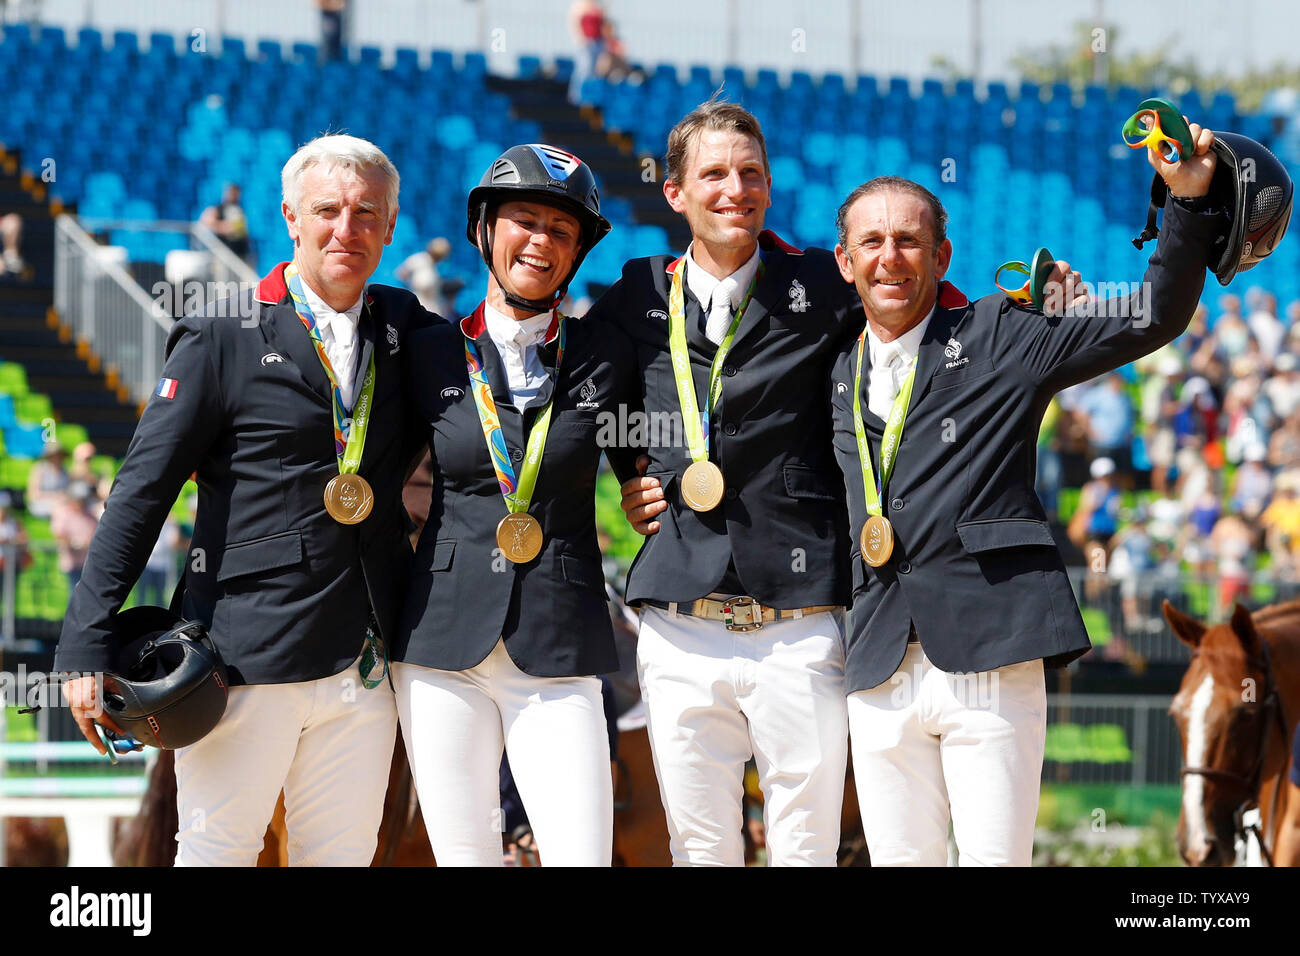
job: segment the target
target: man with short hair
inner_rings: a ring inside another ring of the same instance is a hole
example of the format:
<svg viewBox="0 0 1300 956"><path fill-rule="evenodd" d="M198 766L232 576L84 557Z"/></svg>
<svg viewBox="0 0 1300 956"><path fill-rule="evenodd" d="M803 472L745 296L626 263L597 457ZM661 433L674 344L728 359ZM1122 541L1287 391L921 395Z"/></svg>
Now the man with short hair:
<svg viewBox="0 0 1300 956"><path fill-rule="evenodd" d="M837 344L854 330L855 306L828 250L797 250L762 228L772 186L764 141L757 119L737 105L714 100L700 106L677 124L668 137L665 198L689 223L693 241L684 256L633 260L588 316L619 322L637 345L645 410L651 422L672 420L676 429L650 429L647 474L624 485L624 507L636 530L649 534L628 576L627 599L642 609L637 662L675 864L744 865L742 805L744 766L753 755L764 797L768 860L775 865L835 865L847 748L843 682L843 607L849 599L844 504L831 454L830 427L822 384Z"/></svg>
<svg viewBox="0 0 1300 956"><path fill-rule="evenodd" d="M1035 441L1044 412L1056 391L1151 353L1184 331L1199 298L1211 249L1227 219L1204 200L1215 165L1212 133L1190 126L1197 154L1174 166L1151 159L1173 194L1144 285L1123 307L1057 320L998 295L971 302L943 278L953 254L942 203L919 184L888 176L856 188L840 208L836 256L843 278L854 283L868 322L860 337L841 348L829 382L836 456L844 475L852 532L853 609L847 656L848 713L861 815L873 865L945 865L950 819L963 865L1028 865L1031 860L1046 724L1044 666L1065 666L1090 647L1063 563L1034 488Z"/></svg>
<svg viewBox="0 0 1300 956"><path fill-rule="evenodd" d="M183 616L203 623L225 662L231 683L227 708L215 730L176 755L179 824L177 865L253 865L281 789L285 790L290 865L367 865L373 855L398 721L382 643L394 632L411 555L401 503L401 482L418 440L404 426L398 378L400 353L409 329L426 321L413 294L367 284L394 232L400 177L375 145L349 136L324 136L297 150L282 170L282 211L295 253L233 304L223 302L177 323L169 337L162 383L146 406L91 546L81 582L72 596L56 656L57 671L98 672L118 669L114 617L146 563L176 494L195 473L200 497L185 577ZM101 753L92 720L108 724L93 675L65 685L74 719Z"/></svg>

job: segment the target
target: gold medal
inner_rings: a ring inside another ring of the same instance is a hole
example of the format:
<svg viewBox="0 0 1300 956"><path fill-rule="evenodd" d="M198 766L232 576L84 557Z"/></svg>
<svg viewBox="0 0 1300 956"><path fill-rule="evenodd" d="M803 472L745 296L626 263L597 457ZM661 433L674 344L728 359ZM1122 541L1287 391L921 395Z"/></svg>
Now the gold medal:
<svg viewBox="0 0 1300 956"><path fill-rule="evenodd" d="M882 516L876 515L868 518L862 529L860 537L861 553L865 562L872 567L879 567L887 563L892 553L894 542L894 535L891 523Z"/></svg>
<svg viewBox="0 0 1300 956"><path fill-rule="evenodd" d="M327 485L324 495L324 502L327 513L338 522L349 525L358 523L364 520L372 510L374 498L372 489L366 479L355 473L336 475Z"/></svg>
<svg viewBox="0 0 1300 956"><path fill-rule="evenodd" d="M504 555L514 563L525 563L537 557L543 546L543 534L540 524L532 515L522 512L507 514L499 523L496 530L496 540Z"/></svg>
<svg viewBox="0 0 1300 956"><path fill-rule="evenodd" d="M691 509L700 512L710 511L716 507L722 499L724 490L724 478L718 466L707 460L694 462L688 466L681 479L681 492L683 500Z"/></svg>

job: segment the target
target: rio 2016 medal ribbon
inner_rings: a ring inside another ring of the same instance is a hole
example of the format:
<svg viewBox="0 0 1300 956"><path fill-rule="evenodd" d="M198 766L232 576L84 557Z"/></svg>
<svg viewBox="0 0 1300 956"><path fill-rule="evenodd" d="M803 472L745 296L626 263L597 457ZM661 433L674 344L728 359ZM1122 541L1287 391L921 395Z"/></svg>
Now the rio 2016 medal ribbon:
<svg viewBox="0 0 1300 956"><path fill-rule="evenodd" d="M374 494L367 480L358 473L367 434L375 384L375 365L372 342L365 341L362 355L362 367L366 370L361 389L349 416L335 372L327 355L314 317L306 302L295 262L285 268L284 276L296 312L306 328L331 385L332 407L339 474L330 479L324 493L324 506L329 515L342 524L356 524L364 520L373 509ZM368 296L362 309L369 308Z"/></svg>
<svg viewBox="0 0 1300 956"><path fill-rule="evenodd" d="M465 340L465 353L470 383L488 450L508 512L496 528L496 542L506 558L517 564L532 561L540 554L545 536L539 522L528 511L539 473L554 402L555 392L535 420L528 437L525 454L517 477L508 452L487 375L476 344L468 336ZM561 365L566 336L566 318L556 312L558 343L556 357L557 376Z"/></svg>
<svg viewBox="0 0 1300 956"><path fill-rule="evenodd" d="M737 330L765 268L761 260L757 271L715 355L710 370L704 417L700 414L690 368L690 360L686 337L683 280L685 264L684 258L674 270L669 297L669 334L671 359L691 462L682 477L681 490L683 501L693 510L700 512L712 510L722 501L725 484L721 469L708 459L707 419L721 394L721 370L732 345Z"/></svg>
<svg viewBox="0 0 1300 956"><path fill-rule="evenodd" d="M879 567L887 563L893 553L894 537L892 525L883 515L882 501L896 460L916 372L915 361L891 408L881 443L879 484L873 473L870 450L861 410L861 386L863 350L867 333L865 327L858 340L857 360L853 404L853 417L867 509L869 516L860 533L861 558L870 566Z"/></svg>

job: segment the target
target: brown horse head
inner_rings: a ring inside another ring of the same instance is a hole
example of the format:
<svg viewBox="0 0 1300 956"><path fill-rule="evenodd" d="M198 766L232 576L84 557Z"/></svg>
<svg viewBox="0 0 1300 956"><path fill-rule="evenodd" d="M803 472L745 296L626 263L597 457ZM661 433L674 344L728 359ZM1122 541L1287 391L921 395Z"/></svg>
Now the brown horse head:
<svg viewBox="0 0 1300 956"><path fill-rule="evenodd" d="M1236 861L1237 813L1244 804L1257 802L1262 763L1271 717L1262 702L1272 681L1265 662L1267 650L1249 610L1237 602L1230 621L1209 627L1182 613L1165 600L1161 610L1176 636L1192 648L1192 659L1170 708L1182 739L1184 760L1182 805L1177 832L1178 852L1190 866L1230 866Z"/></svg>

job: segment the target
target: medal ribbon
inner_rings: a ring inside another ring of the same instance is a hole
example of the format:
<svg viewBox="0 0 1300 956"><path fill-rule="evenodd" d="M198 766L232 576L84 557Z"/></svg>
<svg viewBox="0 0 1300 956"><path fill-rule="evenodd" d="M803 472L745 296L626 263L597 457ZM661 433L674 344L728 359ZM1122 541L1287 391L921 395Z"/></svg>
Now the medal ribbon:
<svg viewBox="0 0 1300 956"><path fill-rule="evenodd" d="M893 403L882 438L879 482L873 474L870 451L861 410L861 388L863 349L867 333L865 328L858 338L857 360L853 406L853 417L868 514L880 517L883 511L881 502L894 466L903 431L906 414L913 388L917 364L915 358L909 373Z"/></svg>
<svg viewBox="0 0 1300 956"><path fill-rule="evenodd" d="M355 399L351 416L344 404L340 385L327 354L315 319L306 302L296 264L292 263L285 269L284 275L295 310L308 332L331 386L335 446L341 474L352 474L358 471L367 434L375 381L375 366L372 342L366 341L363 346L362 361L366 369L360 393Z"/></svg>
<svg viewBox="0 0 1300 956"><path fill-rule="evenodd" d="M671 360L683 417L683 425L692 462L708 461L707 422L721 392L720 372L739 325L754 293L758 282L765 272L765 266L761 259L758 268L722 342L718 347L710 371L706 404L706 416L701 416L697 402L694 384L690 371L690 361L685 330L685 318L683 284L684 259L673 272L669 298L669 333Z"/></svg>
<svg viewBox="0 0 1300 956"><path fill-rule="evenodd" d="M555 396L555 391L535 421L527 440L526 451L517 479L506 446L490 384L476 344L466 336L465 352L471 387L489 453L509 513L522 513L528 510L539 472ZM566 339L566 317L558 314L558 344L556 358L557 381Z"/></svg>

